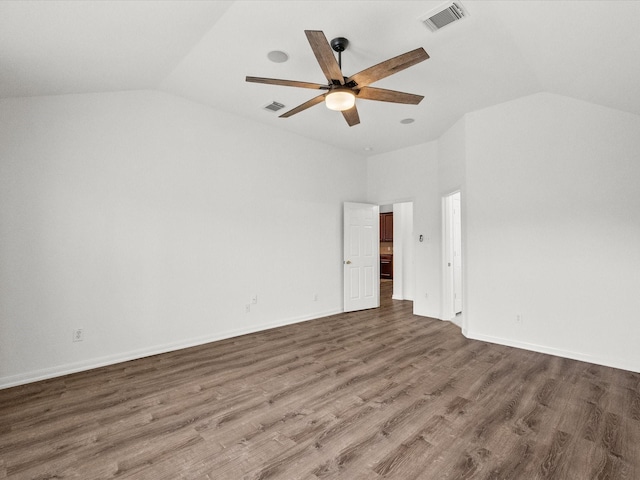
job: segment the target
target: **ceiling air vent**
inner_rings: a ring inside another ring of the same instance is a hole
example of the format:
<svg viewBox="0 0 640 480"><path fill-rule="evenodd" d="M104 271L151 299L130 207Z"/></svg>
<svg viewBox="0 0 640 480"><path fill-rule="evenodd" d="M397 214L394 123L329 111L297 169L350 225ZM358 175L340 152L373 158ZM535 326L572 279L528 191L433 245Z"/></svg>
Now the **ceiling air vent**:
<svg viewBox="0 0 640 480"><path fill-rule="evenodd" d="M420 18L420 19L431 31L435 32L450 24L463 19L468 16L468 14L460 2L449 2L436 8Z"/></svg>
<svg viewBox="0 0 640 480"><path fill-rule="evenodd" d="M263 107L266 110L276 112L284 108L286 106L285 105L274 101L273 102Z"/></svg>

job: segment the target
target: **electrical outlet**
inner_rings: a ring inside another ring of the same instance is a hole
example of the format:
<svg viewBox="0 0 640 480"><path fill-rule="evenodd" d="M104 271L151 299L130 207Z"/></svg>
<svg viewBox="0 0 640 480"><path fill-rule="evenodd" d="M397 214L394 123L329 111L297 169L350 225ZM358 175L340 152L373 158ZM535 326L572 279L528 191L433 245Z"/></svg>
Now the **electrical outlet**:
<svg viewBox="0 0 640 480"><path fill-rule="evenodd" d="M74 329L72 335L72 341L75 342L79 342L83 341L83 330L81 329Z"/></svg>
<svg viewBox="0 0 640 480"><path fill-rule="evenodd" d="M251 297L251 303L255 305L256 304L258 303L258 296L259 295L255 294Z"/></svg>
<svg viewBox="0 0 640 480"><path fill-rule="evenodd" d="M251 304L246 304L245 307L245 313L250 313L251 309Z"/></svg>
<svg viewBox="0 0 640 480"><path fill-rule="evenodd" d="M516 317L516 323L521 324L523 321L522 316L521 314L517 314Z"/></svg>

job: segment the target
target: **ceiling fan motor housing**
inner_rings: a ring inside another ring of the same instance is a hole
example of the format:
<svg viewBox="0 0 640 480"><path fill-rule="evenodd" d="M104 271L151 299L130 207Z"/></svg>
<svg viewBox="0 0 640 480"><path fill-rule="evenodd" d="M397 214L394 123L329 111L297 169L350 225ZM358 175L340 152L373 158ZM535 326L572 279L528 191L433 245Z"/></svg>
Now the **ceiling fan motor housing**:
<svg viewBox="0 0 640 480"><path fill-rule="evenodd" d="M331 40L330 44L333 50L337 52L341 52L345 51L348 46L349 42L346 38L342 37L338 37Z"/></svg>

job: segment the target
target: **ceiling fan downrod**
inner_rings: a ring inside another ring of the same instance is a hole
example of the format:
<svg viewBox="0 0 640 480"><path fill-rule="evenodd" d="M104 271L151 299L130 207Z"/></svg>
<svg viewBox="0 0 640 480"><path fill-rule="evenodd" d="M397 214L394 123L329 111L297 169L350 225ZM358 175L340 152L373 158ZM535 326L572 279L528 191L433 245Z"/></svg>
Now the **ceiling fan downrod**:
<svg viewBox="0 0 640 480"><path fill-rule="evenodd" d="M349 42L346 38L342 37L338 37L331 40L330 45L334 51L338 52L338 63L341 70L342 68L341 57L341 53L347 49Z"/></svg>

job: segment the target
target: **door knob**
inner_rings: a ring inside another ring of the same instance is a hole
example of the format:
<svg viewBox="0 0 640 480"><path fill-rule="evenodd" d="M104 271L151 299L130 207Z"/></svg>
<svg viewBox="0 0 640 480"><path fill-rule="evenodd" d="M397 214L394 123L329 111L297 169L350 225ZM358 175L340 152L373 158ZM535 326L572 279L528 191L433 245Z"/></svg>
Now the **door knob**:
<svg viewBox="0 0 640 480"><path fill-rule="evenodd" d="M353 263L349 260L348 260L343 263L347 264L349 264Z"/></svg>

